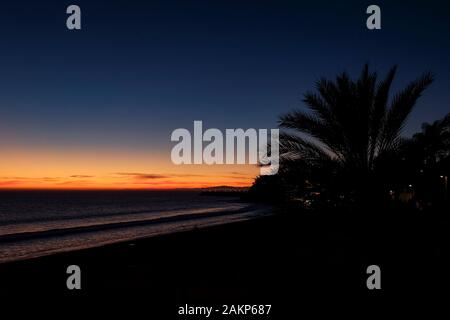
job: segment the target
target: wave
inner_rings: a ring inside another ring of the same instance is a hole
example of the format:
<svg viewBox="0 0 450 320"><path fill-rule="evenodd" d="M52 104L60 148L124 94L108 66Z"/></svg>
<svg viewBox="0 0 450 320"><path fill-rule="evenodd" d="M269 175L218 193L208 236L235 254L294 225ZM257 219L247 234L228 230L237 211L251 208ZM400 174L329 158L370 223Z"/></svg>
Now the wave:
<svg viewBox="0 0 450 320"><path fill-rule="evenodd" d="M173 212L160 217L153 215L151 217L142 219L142 216L126 220L121 219L119 222L106 222L84 223L80 225L71 223L71 225L57 228L47 227L40 228L35 226L29 226L35 230L26 229L26 231L16 232L7 232L0 234L0 242L15 241L42 237L64 235L69 233L92 232L109 229L130 227L151 224L164 223L174 221L184 221L194 219L198 219L204 217L208 217L240 213L251 210L249 207L243 206L233 206L231 207L208 208L206 209L188 210ZM25 229L21 226L15 225L14 227L23 230Z"/></svg>
<svg viewBox="0 0 450 320"><path fill-rule="evenodd" d="M86 223L79 225L67 225L56 228L44 228L31 230L23 230L16 232L4 233L0 235L0 262L6 262L27 259L51 254L88 248L165 234L189 230L197 228L246 220L272 213L272 209L268 207L241 204L222 207L178 211L162 216L135 217L117 222L106 222Z"/></svg>

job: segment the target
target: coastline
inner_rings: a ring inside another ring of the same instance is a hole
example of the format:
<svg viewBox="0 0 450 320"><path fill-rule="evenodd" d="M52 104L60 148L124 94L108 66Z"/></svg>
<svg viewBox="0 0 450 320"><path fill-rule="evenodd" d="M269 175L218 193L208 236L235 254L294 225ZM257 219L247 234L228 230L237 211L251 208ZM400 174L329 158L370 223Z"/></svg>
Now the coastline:
<svg viewBox="0 0 450 320"><path fill-rule="evenodd" d="M187 282L199 281L199 291L203 285L209 286L207 278L211 277L213 273L231 271L224 261L234 264L235 259L227 259L226 248L238 246L248 247L252 242L239 243L248 231L258 238L262 230L267 230L276 219L274 215L266 215L255 218L190 229L172 233L137 239L90 248L59 253L27 259L8 262L0 264L0 296L9 297L16 295L33 295L38 291L52 297L69 293L65 287L66 267L72 264L79 265L83 273L83 293L88 295L107 294L113 291L122 295L130 292L133 295L148 289L153 292L150 296L157 295L159 301L164 291L168 295L189 297L191 293ZM229 277L223 273L220 278L214 276L214 280L224 284ZM234 257L242 257L247 256L243 251ZM212 264L216 266L207 271L205 267ZM185 263L178 264L181 260Z"/></svg>
<svg viewBox="0 0 450 320"><path fill-rule="evenodd" d="M385 216L374 221L368 216L357 219L355 215L338 216L309 212L289 212L226 224L212 226L87 249L3 264L0 265L0 296L10 299L16 297L32 299L54 297L61 300L72 299L74 295L83 299L101 299L112 296L125 300L143 298L154 307L169 308L179 304L199 302L216 304L234 302L276 303L291 311L299 297L308 300L344 300L361 301L373 299L388 300L407 295L422 297L439 293L446 288L446 281L439 276L444 273L448 260L448 236L445 232L448 225L448 217L409 215ZM366 267L373 264L379 265L383 271L382 285L384 290L378 293L367 290L366 283L367 276ZM71 291L66 288L66 268L74 263L82 269L82 289ZM430 230L418 238L417 230Z"/></svg>
<svg viewBox="0 0 450 320"><path fill-rule="evenodd" d="M100 247L118 243L127 242L180 232L184 232L196 229L248 220L271 214L273 210L269 206L253 205L248 205L238 208L221 208L215 209L197 210L199 212L187 213L184 214L175 212L170 215L147 219L136 219L124 222L97 224L76 227L24 232L0 235L0 264L5 263L30 259L66 252L81 250ZM55 243L55 248L42 250L27 250L26 254L20 255L7 255L9 249L8 244L14 248L14 244L33 240L36 241L49 241L53 240ZM78 237L80 244L76 246L62 247L56 242L60 242L69 237ZM94 234L97 236L96 241L82 241L83 237L88 239L90 234ZM118 234L115 238L111 233L115 231L120 232L127 229L127 236ZM98 238L102 231L105 235L104 239ZM135 232L131 237L130 232Z"/></svg>

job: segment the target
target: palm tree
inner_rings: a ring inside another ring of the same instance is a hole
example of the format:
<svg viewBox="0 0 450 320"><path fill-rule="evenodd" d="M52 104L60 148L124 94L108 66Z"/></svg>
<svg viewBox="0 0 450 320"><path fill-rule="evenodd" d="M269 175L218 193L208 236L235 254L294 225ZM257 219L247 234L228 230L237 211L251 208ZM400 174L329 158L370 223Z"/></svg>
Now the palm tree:
<svg viewBox="0 0 450 320"><path fill-rule="evenodd" d="M307 92L304 96L304 101L309 111L295 110L279 117L279 126L290 130L282 133L280 139L282 161L295 161L300 158L311 164L318 165L326 163L325 168L331 162L338 164L345 176L347 181L352 184L354 189L366 190L371 183L376 166L377 158L384 154L395 151L398 147L402 140L400 135L403 127L416 102L423 92L433 81L432 73L426 73L410 83L405 88L390 99L390 89L396 73L396 65L392 68L384 79L378 82L376 73L370 72L367 63L357 81L352 80L346 72L337 75L335 82L323 78L316 82L317 92Z"/></svg>
<svg viewBox="0 0 450 320"><path fill-rule="evenodd" d="M427 165L432 165L449 156L450 154L450 114L447 114L444 118L437 120L430 124L428 123L423 123L421 132L414 135L411 142L415 145L415 152L421 155Z"/></svg>

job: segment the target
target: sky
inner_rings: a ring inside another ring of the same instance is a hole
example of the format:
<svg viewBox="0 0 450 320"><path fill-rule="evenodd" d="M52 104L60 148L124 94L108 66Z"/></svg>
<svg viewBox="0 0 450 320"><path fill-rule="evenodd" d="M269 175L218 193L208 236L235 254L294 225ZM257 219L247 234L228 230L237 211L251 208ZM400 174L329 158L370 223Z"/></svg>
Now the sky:
<svg viewBox="0 0 450 320"><path fill-rule="evenodd" d="M396 63L399 67L393 90L398 90L427 70L432 71L437 78L418 103L404 131L406 137L420 130L421 123L434 121L449 112L450 90L450 23L448 19L449 4L444 1L310 1L226 0L205 1L195 0L171 1L27 1L2 3L0 14L0 188L119 189L207 187L217 185L249 186L260 170L253 165L173 165L170 159L172 131L178 128L193 129L193 120L202 120L204 128L277 128L277 116L296 108L303 109L302 94L314 88L315 81L322 77L331 78L345 70L355 77L366 62L382 76ZM381 7L382 30L369 31L366 27L366 9L372 3ZM72 4L80 5L82 30L66 29L66 7Z"/></svg>

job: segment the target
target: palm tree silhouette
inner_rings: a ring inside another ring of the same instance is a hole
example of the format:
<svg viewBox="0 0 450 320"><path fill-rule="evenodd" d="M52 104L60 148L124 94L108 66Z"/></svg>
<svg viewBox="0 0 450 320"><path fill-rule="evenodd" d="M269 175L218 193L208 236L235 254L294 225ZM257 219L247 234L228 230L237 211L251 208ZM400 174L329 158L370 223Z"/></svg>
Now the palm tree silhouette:
<svg viewBox="0 0 450 320"><path fill-rule="evenodd" d="M353 185L353 189L366 192L372 183L378 157L385 153L396 151L402 140L400 135L403 127L416 102L423 92L433 82L433 74L425 73L417 79L411 82L402 90L390 99L390 89L396 73L396 65L391 69L383 80L378 81L376 73L370 72L367 63L357 81L352 80L346 72L337 75L335 82L323 78L316 82L317 92L307 92L304 96L304 101L309 111L295 110L279 117L279 127L292 130L285 131L280 135L281 159L286 162L293 161L300 159L309 163L329 166L330 162L337 164L344 174L345 180Z"/></svg>
<svg viewBox="0 0 450 320"><path fill-rule="evenodd" d="M415 145L415 152L420 154L425 161L427 165L432 165L449 156L450 154L450 114L447 114L444 118L437 120L430 124L428 123L423 123L421 132L414 135L411 142Z"/></svg>

